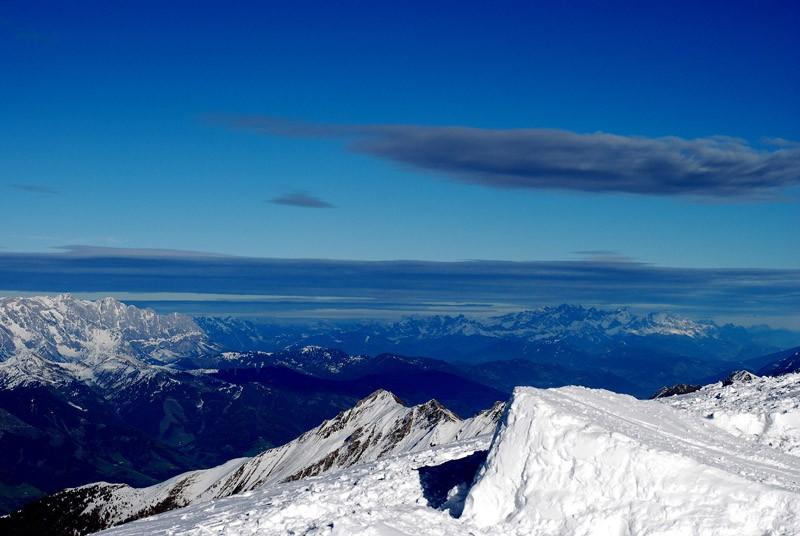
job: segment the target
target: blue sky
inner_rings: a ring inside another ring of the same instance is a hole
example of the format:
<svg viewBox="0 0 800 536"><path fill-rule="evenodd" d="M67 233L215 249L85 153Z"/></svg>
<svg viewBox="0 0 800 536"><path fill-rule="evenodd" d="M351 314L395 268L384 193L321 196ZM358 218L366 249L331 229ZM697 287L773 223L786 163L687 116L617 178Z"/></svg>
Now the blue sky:
<svg viewBox="0 0 800 536"><path fill-rule="evenodd" d="M665 265L793 267L800 262L796 238L797 192L790 187L781 202L693 199L645 195L498 189L460 183L440 174L404 168L393 162L350 152L337 140L267 136L230 128L210 117L255 115L340 125L384 124L459 125L490 129L547 128L656 137L736 136L757 143L763 138L800 139L798 7L793 2L579 3L569 5L429 3L396 5L362 2L228 5L221 3L4 3L0 20L2 39L0 103L4 126L0 133L0 178L2 182L0 247L28 251L68 244L174 248L259 256L370 259L497 259L530 260L573 258L576 251L605 250ZM336 207L310 209L264 202L303 191ZM29 185L53 189L53 195L19 187Z"/></svg>
<svg viewBox="0 0 800 536"><path fill-rule="evenodd" d="M534 261L615 259L686 268L800 269L798 228L800 111L800 10L795 2L427 2L423 3L327 2L255 3L168 2L25 2L3 2L0 11L0 247L7 252L40 252L67 245L203 251L250 257L449 261L467 259ZM572 140L555 147L567 156L554 165L590 166L591 185L577 184L575 174L544 178L553 162L528 159L553 138ZM698 191L688 170L674 165L674 158L713 167ZM477 148L488 147L484 160L461 162ZM523 186L508 187L504 170L511 168ZM485 143L497 137L510 140L498 150ZM459 130L438 127L471 127L467 146ZM696 142L719 136L743 141ZM629 171L627 161L645 162Z"/></svg>

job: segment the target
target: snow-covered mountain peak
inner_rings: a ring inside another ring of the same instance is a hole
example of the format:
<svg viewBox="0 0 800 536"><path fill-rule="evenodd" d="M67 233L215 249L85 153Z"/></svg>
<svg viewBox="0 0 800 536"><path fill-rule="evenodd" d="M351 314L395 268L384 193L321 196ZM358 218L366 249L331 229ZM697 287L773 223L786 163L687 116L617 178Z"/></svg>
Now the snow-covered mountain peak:
<svg viewBox="0 0 800 536"><path fill-rule="evenodd" d="M471 319L462 315L455 316L409 317L391 326L391 332L405 336L445 337L455 335L477 335L503 337L511 335L536 340L561 339L566 337L593 340L624 335L646 336L651 335L666 335L692 337L702 337L713 336L718 328L711 322L699 322L667 313L655 313L639 316L624 308L607 310L571 304L563 304L556 306L548 306L490 317L484 320Z"/></svg>
<svg viewBox="0 0 800 536"><path fill-rule="evenodd" d="M142 309L122 303L114 298L105 298L95 301L76 299L67 293L55 296L17 297L0 298L0 360L23 350L32 351L49 360L71 362L87 359L97 360L120 354L159 361L167 361L171 358L198 353L209 347L205 335L191 318L176 314L160 315L149 309Z"/></svg>
<svg viewBox="0 0 800 536"><path fill-rule="evenodd" d="M174 314L160 315L151 310L124 304L114 298L105 298L94 301L78 299L68 294L53 296L17 297L0 298L0 362L18 355L23 357L31 378L54 379L59 368L50 367L44 363L61 363L61 374L84 380L98 380L102 377L116 381L135 372L147 373L149 365L166 363L181 357L192 356L214 351L205 334L190 317ZM22 360L0 370L5 375L19 373ZM30 355L39 356L39 360L31 360Z"/></svg>
<svg viewBox="0 0 800 536"><path fill-rule="evenodd" d="M359 408L361 409L390 406L402 406L405 404L398 397L389 391L384 389L379 389L357 402L353 409Z"/></svg>
<svg viewBox="0 0 800 536"><path fill-rule="evenodd" d="M441 445L470 440L485 448L489 443L503 409L500 403L470 419L462 420L435 401L407 408L389 391L379 390L364 398L354 406L283 446L271 449L251 458L235 459L214 468L186 473L154 486L138 489L118 484L97 483L61 492L51 497L60 509L72 509L75 516L90 520L100 519L107 525L158 513L182 506L248 492L283 482L291 482L373 461L410 453L421 452Z"/></svg>

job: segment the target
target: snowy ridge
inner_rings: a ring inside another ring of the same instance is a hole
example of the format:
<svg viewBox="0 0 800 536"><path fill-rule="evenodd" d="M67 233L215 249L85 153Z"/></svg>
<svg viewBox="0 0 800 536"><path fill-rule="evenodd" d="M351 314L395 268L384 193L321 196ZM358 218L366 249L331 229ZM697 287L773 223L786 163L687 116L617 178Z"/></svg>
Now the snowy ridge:
<svg viewBox="0 0 800 536"><path fill-rule="evenodd" d="M64 368L58 364L46 360L29 351L25 350L5 360L0 362L0 389L12 389L31 385L44 384L62 387L76 381L72 376L66 373Z"/></svg>
<svg viewBox="0 0 800 536"><path fill-rule="evenodd" d="M121 354L163 362L185 355L192 355L209 347L206 336L191 318L176 314L160 315L151 310L126 305L113 298L105 298L97 301L81 300L65 294L56 296L18 297L0 298L0 361L26 349L52 361L93 363L109 356Z"/></svg>
<svg viewBox="0 0 800 536"><path fill-rule="evenodd" d="M626 309L606 310L565 304L554 307L549 306L478 320L459 315L455 316L408 317L385 328L390 338L419 337L444 337L456 335L472 336L477 335L501 338L511 336L535 340L559 339L570 337L595 340L624 335L661 335L682 336L694 338L716 336L718 328L712 321L699 322L662 312L638 316Z"/></svg>
<svg viewBox="0 0 800 536"><path fill-rule="evenodd" d="M741 381L745 376L741 376L729 385L724 386L722 382L706 386L693 393L661 399L658 401L698 415L727 432L753 442L775 447L794 455L800 456L800 372L776 377L754 377L746 381Z"/></svg>
<svg viewBox="0 0 800 536"><path fill-rule="evenodd" d="M426 466L445 467L488 447L487 435L392 457L299 481L266 486L254 491L138 521L103 533L118 535L276 535L293 534L399 536L511 535L606 535L787 536L800 533L800 462L796 457L726 433L703 418L657 401L644 401L606 391L569 387L556 389L517 388L490 445L488 456L464 499L461 484L452 488L447 504L436 506L421 474Z"/></svg>
<svg viewBox="0 0 800 536"><path fill-rule="evenodd" d="M499 403L494 407L466 420L462 420L434 400L417 406L406 407L392 394L386 391L377 391L354 406L283 446L268 450L254 457L236 459L214 468L186 473L154 486L138 489L124 485L100 483L64 491L56 495L56 500L69 502L74 496L88 497L88 501L80 506L86 515L104 520L106 526L186 505L230 496L281 482L292 481L399 454L427 450L439 445L482 436L488 442L501 415L503 405Z"/></svg>
<svg viewBox="0 0 800 536"><path fill-rule="evenodd" d="M112 298L93 301L76 299L68 295L24 298L0 298L0 386L8 388L35 383L62 385L75 381L98 384L111 389L133 382L153 377L164 370L160 367L178 358L216 351L205 335L191 318L175 314L158 316L154 311L126 305Z"/></svg>
<svg viewBox="0 0 800 536"><path fill-rule="evenodd" d="M256 351L252 352L224 352L221 356L221 362L247 368L252 367L257 368L268 366L280 366L314 376L324 377L337 375L347 368L371 360L369 356L349 354L341 350L314 345L302 345L292 344L279 351L271 352Z"/></svg>

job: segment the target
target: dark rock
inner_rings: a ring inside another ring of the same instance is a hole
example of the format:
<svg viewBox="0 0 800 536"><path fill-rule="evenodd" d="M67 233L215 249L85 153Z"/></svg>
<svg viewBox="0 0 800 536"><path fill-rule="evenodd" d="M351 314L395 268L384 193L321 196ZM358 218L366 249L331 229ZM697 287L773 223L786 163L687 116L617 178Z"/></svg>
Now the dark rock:
<svg viewBox="0 0 800 536"><path fill-rule="evenodd" d="M655 399L691 393L698 390L703 386L692 384L677 384L669 387L667 386L662 387L649 398Z"/></svg>

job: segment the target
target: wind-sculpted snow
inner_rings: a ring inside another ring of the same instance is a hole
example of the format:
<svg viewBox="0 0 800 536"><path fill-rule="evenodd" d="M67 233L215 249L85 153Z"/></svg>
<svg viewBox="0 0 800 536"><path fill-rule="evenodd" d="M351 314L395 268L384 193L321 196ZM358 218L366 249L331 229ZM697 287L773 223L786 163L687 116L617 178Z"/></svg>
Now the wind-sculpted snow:
<svg viewBox="0 0 800 536"><path fill-rule="evenodd" d="M626 535L664 534L732 535L796 534L800 527L800 465L795 458L756 444L748 444L720 430L703 419L654 401L643 401L605 391L570 387L550 390L517 388L496 436L488 458L467 499L462 520L481 528L508 527L506 534L588 535L593 534Z"/></svg>
<svg viewBox="0 0 800 536"><path fill-rule="evenodd" d="M67 504L72 516L81 516L103 527L188 505L251 491L276 483L299 480L343 468L399 454L428 450L436 446L481 436L488 440L500 419L503 405L499 403L494 407L466 420L462 420L435 401L407 408L393 395L386 391L377 391L354 406L283 446L268 450L252 458L235 459L215 468L182 474L158 485L139 489L117 484L93 484L55 494L50 500L53 510Z"/></svg>
<svg viewBox="0 0 800 536"><path fill-rule="evenodd" d="M800 457L800 372L776 377L756 377L741 375L729 385L719 383L708 385L693 393L661 399L660 401L673 407L688 411L706 419L710 423L730 433L750 441L774 447Z"/></svg>
<svg viewBox="0 0 800 536"><path fill-rule="evenodd" d="M570 536L687 536L788 536L800 533L800 462L792 455L729 435L701 417L656 401L644 401L600 390L571 387L548 390L517 388L489 447L488 435L383 459L299 481L263 487L255 491L145 519L110 530L108 535L283 535L287 534L401 536L437 535ZM487 459L463 501L466 483L452 487L445 504L432 499L420 469L441 466L490 447Z"/></svg>

